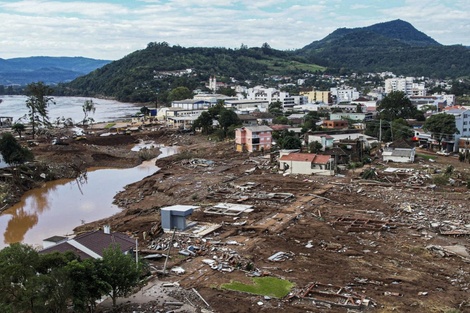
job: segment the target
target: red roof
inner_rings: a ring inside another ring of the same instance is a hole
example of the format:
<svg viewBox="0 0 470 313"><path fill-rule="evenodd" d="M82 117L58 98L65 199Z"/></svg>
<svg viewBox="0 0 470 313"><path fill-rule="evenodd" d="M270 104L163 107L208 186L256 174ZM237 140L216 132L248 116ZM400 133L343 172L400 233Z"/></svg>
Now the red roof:
<svg viewBox="0 0 470 313"><path fill-rule="evenodd" d="M328 164L331 158L331 155L316 155L316 158L315 158L313 163L318 164Z"/></svg>
<svg viewBox="0 0 470 313"><path fill-rule="evenodd" d="M327 164L329 161L331 157L330 155L320 155L309 153L292 153L283 156L279 159L282 161L290 161L303 162L307 162L317 164Z"/></svg>
<svg viewBox="0 0 470 313"><path fill-rule="evenodd" d="M316 154L304 153L291 153L287 155L283 155L280 159L282 161L298 161L302 162L302 161L312 163L316 156Z"/></svg>
<svg viewBox="0 0 470 313"><path fill-rule="evenodd" d="M287 129L291 127L290 125L278 124L277 124L270 125L271 128L276 131Z"/></svg>

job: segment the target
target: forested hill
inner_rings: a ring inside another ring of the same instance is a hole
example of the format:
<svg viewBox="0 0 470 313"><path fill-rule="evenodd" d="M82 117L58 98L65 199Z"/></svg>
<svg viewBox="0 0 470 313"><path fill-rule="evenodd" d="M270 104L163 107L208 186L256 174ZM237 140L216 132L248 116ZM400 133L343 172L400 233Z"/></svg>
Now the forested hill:
<svg viewBox="0 0 470 313"><path fill-rule="evenodd" d="M78 77L86 74L110 62L107 60L99 60L81 57L48 57L43 56L39 57L32 57L5 59L0 59L0 85L25 85L32 82L41 81L47 84L55 84L70 81Z"/></svg>
<svg viewBox="0 0 470 313"><path fill-rule="evenodd" d="M355 71L374 72L391 71L400 75L437 77L444 78L449 77L453 78L463 76L468 76L470 72L470 48L458 45L452 46L443 46L425 34L417 30L409 23L399 20L377 24L367 27L350 29L342 28L335 31L320 41L315 41L301 49L297 51L297 55L305 57L310 61L327 67L344 68Z"/></svg>
<svg viewBox="0 0 470 313"><path fill-rule="evenodd" d="M232 78L240 82L249 80L255 83L264 83L264 79L270 75L285 75L311 73L324 70L324 68L311 64L306 63L304 59L295 55L291 52L286 52L273 49L266 44L259 48L242 47L238 49L214 48L186 48L179 46L171 46L164 42L162 43L150 43L145 49L136 51L119 60L113 62L87 75L76 79L60 90L64 95L71 94L81 94L87 96L108 96L123 101L141 102L154 101L158 97L159 101L165 101L169 90L181 86L187 87L191 90L204 86L211 75L216 75L218 81L224 82L230 82ZM192 69L191 73L185 72L186 69Z"/></svg>
<svg viewBox="0 0 470 313"><path fill-rule="evenodd" d="M59 88L58 92L64 95L100 96L113 97L121 101L144 102L159 100L166 103L168 91L179 86L184 86L192 90L205 85L211 75L216 75L218 80L224 82L232 82L232 78L239 82L249 81L253 84L265 84L266 77L273 75L287 75L299 78L305 73L312 73L326 69L331 72L351 71L362 72L379 72L390 71L398 75L417 76L425 76L435 78L456 78L470 75L470 49L462 46L443 46L408 23L400 20L396 20L367 27L350 29L341 28L319 41L315 41L301 49L288 51L273 50L268 44L263 44L261 48L250 48L242 46L238 49L216 48L187 48L179 46L171 46L165 42L148 44L147 48L133 52L122 59L108 64ZM191 73L182 71L192 69Z"/></svg>

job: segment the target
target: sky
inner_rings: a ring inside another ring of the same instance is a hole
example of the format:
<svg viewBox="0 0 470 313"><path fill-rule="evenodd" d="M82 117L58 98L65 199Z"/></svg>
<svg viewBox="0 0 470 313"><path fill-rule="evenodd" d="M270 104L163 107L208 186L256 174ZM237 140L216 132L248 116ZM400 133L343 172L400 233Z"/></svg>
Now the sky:
<svg viewBox="0 0 470 313"><path fill-rule="evenodd" d="M118 60L135 51L144 49L149 42L166 42L184 47L215 47L238 48L243 44L249 47L259 47L266 42L273 48L281 50L299 49L313 41L320 40L338 28L351 28L369 26L373 24L399 19L409 22L416 28L444 45L462 44L470 47L470 0L317 0L109 0L0 0L0 59L35 56L78 56L108 60Z"/></svg>

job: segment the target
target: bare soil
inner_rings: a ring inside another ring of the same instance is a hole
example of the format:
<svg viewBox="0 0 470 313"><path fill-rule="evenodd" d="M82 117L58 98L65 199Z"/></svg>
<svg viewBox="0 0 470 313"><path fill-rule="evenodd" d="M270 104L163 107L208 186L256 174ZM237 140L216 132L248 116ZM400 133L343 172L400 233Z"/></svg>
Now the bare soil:
<svg viewBox="0 0 470 313"><path fill-rule="evenodd" d="M172 293L172 298L185 303L185 309L176 307L173 312L199 312L204 309L215 312L352 312L361 310L371 312L470 312L470 256L453 252L456 246L470 252L470 193L463 184L468 176L468 164L461 163L454 157L435 156L435 163L422 159L414 164L373 164L379 174L380 181L359 179L361 168L333 177L282 175L268 156L236 152L233 141L213 142L202 136L160 131L107 137L89 136L86 140L70 142L68 146L55 146L45 143L33 148L37 159L57 163L79 162L82 166L108 166L125 167L134 166L141 161L138 155L129 148L141 139L182 147L180 153L171 157L157 160L158 172L136 183L126 186L124 191L116 195L115 201L123 211L106 219L80 226L76 231L92 230L109 223L114 231L126 232L138 237L141 252L165 254L172 234L161 232L159 209L164 206L179 204L199 206L190 217L191 222L218 224L219 228L202 238L177 234L167 269L179 266L185 270L183 274L156 275L163 269L164 258L149 263L159 281L180 283L181 291ZM226 290L220 286L231 281L250 282L252 276L277 276L295 284L290 297L278 299ZM298 293L312 282L332 285L369 300L367 307L346 306L333 297L328 304L313 296L303 297ZM120 312L152 312L168 310L161 294L146 297L140 292L122 301ZM253 205L253 212L235 216L207 214L203 210L221 202ZM449 163L454 166L454 185L433 186L430 173L445 171ZM215 270L203 263L205 259L218 260L228 270ZM385 173L386 167L409 168L415 171L407 173ZM276 263L267 259L277 252L286 252L286 258ZM193 256L185 256L178 253L190 246L197 247ZM194 296L193 287L211 307L208 307L198 296ZM270 197L269 193L279 193L279 197ZM462 231L451 236L448 231ZM101 311L110 309L103 303ZM287 193L294 197L282 199Z"/></svg>

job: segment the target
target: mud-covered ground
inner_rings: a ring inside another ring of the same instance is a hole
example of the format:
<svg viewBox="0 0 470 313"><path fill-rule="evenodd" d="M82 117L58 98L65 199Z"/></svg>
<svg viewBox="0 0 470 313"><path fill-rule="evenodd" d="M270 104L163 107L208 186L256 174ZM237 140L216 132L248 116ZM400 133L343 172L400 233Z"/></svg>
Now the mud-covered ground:
<svg viewBox="0 0 470 313"><path fill-rule="evenodd" d="M109 223L113 230L129 233L139 238L140 253L166 253L169 244L173 246L167 270L180 266L184 273L159 276L142 290L126 299L121 299L121 312L154 312L158 311L195 312L206 310L217 312L356 312L470 312L470 241L470 193L462 183L468 176L468 164L461 163L453 157L433 156L433 162L421 157L414 165L372 164L377 170L377 180L361 180L359 175L363 168L334 177L283 175L269 157L235 152L233 141L213 142L202 136L160 131L119 136L93 137L65 146L37 146L37 157L57 161L81 160L87 166L134 166L141 159L129 149L140 139L181 147L180 154L157 160L160 171L128 186L114 198L123 211L107 219L80 226L77 231L93 229ZM160 226L160 207L177 204L198 206L189 219L198 226L209 223L219 227L200 239L189 234L177 234L174 243L169 242L172 234L163 233ZM225 290L221 286L232 281L251 282L251 276L272 276L288 280L295 285L289 298L277 299ZM203 211L221 202L251 205L253 210L236 215L211 214ZM453 185L434 186L432 175L445 171L449 163L454 165ZM163 258L150 261L154 273L163 270ZM160 286L161 282L178 282L180 287L175 291ZM300 293L312 282L319 288L307 295ZM165 299L183 303L183 307L165 307ZM284 252L281 261L269 261L269 257L278 252ZM388 167L407 168L406 172L384 172ZM222 266L212 269L206 260L213 260ZM324 295L327 290L332 290L344 296ZM106 302L99 309L109 312ZM192 250L188 257L178 252ZM209 306L193 291L197 290ZM359 308L354 301L363 301Z"/></svg>

